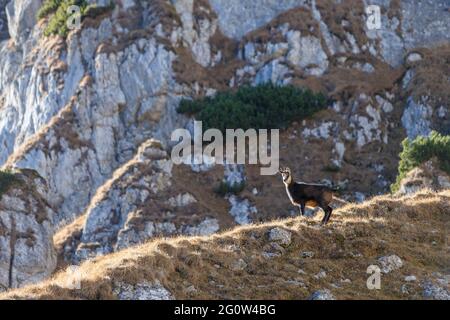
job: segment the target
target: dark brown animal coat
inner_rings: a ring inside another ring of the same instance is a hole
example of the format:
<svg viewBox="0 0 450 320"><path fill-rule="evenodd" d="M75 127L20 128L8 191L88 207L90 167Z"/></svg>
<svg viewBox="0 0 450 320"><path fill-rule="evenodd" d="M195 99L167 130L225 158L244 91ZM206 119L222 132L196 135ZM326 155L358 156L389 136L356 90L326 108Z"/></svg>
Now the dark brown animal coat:
<svg viewBox="0 0 450 320"><path fill-rule="evenodd" d="M318 206L324 210L325 214L321 224L326 224L330 219L333 209L329 205L333 199L333 193L334 189L328 186L320 184L311 184L299 182L295 182L292 177L290 169L286 168L287 169L280 169L280 173L282 174L284 183L286 187L286 191L292 204L299 207L300 212L303 216L305 212L305 206L314 207Z"/></svg>

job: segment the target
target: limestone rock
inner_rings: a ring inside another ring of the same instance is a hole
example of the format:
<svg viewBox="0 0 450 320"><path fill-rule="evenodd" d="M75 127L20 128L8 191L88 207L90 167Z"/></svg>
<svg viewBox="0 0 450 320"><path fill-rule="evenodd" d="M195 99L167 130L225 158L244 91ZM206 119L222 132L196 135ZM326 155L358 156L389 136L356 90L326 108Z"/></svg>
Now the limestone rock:
<svg viewBox="0 0 450 320"><path fill-rule="evenodd" d="M294 38L289 41L294 43L293 47L288 54L288 61L293 64L307 70L307 74L316 75L322 75L328 66L328 61L327 56L323 49L321 45L320 39L311 36L301 37L298 31L291 36ZM310 68L313 64L315 67Z"/></svg>
<svg viewBox="0 0 450 320"><path fill-rule="evenodd" d="M41 0L12 0L6 7L6 13L8 17L8 29L12 39L17 42L20 42L24 39L22 38L27 36L36 23L36 16L38 11L41 6L42 2Z"/></svg>
<svg viewBox="0 0 450 320"><path fill-rule="evenodd" d="M381 271L384 273L388 273L392 271L394 271L402 267L403 266L403 262L399 256L395 255L392 255L388 256L384 256L379 258L378 261L380 263L381 267Z"/></svg>
<svg viewBox="0 0 450 320"><path fill-rule="evenodd" d="M314 278L319 279L325 278L327 275L325 271L323 270L320 271L320 272L315 275L314 274Z"/></svg>
<svg viewBox="0 0 450 320"><path fill-rule="evenodd" d="M250 223L252 220L252 216L257 213L257 208L252 205L248 199L242 199L235 195L231 195L228 199L231 205L230 213L238 224L242 225Z"/></svg>
<svg viewBox="0 0 450 320"><path fill-rule="evenodd" d="M17 167L33 168L49 181L50 193L48 200L58 211L57 221L61 224L74 219L77 214L84 211L96 189L102 185L120 165L131 159L140 144L147 139L155 136L167 141L172 129L177 124L175 106L177 99L171 94L158 94L166 91L170 81L170 64L173 56L152 40L148 40L140 52L136 46L130 46L119 54L98 54L93 65L96 71L93 81L94 90L84 87L78 94L78 98L73 100L62 110L48 130L36 137L24 152L16 155L13 161ZM123 92L121 88L124 84L131 89ZM89 110L92 104L96 105L93 114ZM127 108L121 109L123 104L127 104ZM51 145L47 150L43 145ZM138 54L142 59L135 60ZM135 124L136 119L143 119ZM146 117L152 113L151 119ZM150 60L150 64L143 63Z"/></svg>
<svg viewBox="0 0 450 320"><path fill-rule="evenodd" d="M120 300L173 300L174 298L172 294L158 282L152 283L146 281L133 285L123 282L118 282L113 290L114 292Z"/></svg>
<svg viewBox="0 0 450 320"><path fill-rule="evenodd" d="M243 1L235 0L210 0L211 6L217 14L219 18L219 24L222 31L227 35L233 38L240 38L246 33L259 27L267 23L277 15L287 10L304 4L304 0L289 0L281 1L265 0L255 1L247 0Z"/></svg>
<svg viewBox="0 0 450 320"><path fill-rule="evenodd" d="M174 207L182 207L198 201L192 195L188 193L183 193L185 194L180 194L175 197L170 198L168 201L169 204Z"/></svg>
<svg viewBox="0 0 450 320"><path fill-rule="evenodd" d="M0 197L0 288L15 288L40 281L51 275L56 266L56 255L53 244L53 219L54 213L45 200L44 196L47 190L46 182L33 171L29 170L24 170L14 174L14 183Z"/></svg>
<svg viewBox="0 0 450 320"><path fill-rule="evenodd" d="M209 218L204 219L202 222L195 226L187 226L183 231L183 233L188 235L195 236L204 236L212 234L218 231L219 231L220 227L219 222L217 219Z"/></svg>
<svg viewBox="0 0 450 320"><path fill-rule="evenodd" d="M114 242L123 247L125 239L129 243L138 242L148 238L158 231L169 232L175 231L173 226L166 224L154 224L150 222L140 231L140 235L134 234L138 230L128 230L127 222L134 217L135 213L148 204L152 196L170 187L171 183L171 174L172 164L165 151L161 149L161 144L154 140L149 140L141 146L137 155L125 166L104 186L97 192L96 199L86 212L87 216L81 239L81 244L78 257L82 260L86 255L86 243L98 243L102 246L95 246L95 253L105 254L112 251ZM131 234L135 235L130 238Z"/></svg>
<svg viewBox="0 0 450 320"><path fill-rule="evenodd" d="M282 245L287 246L291 243L291 239L292 233L286 230L279 227L274 227L276 228L271 229L269 233L269 239L272 241L280 243Z"/></svg>
<svg viewBox="0 0 450 320"><path fill-rule="evenodd" d="M428 136L431 131L431 125L430 118L432 115L432 108L425 103L420 103L415 102L413 98L409 97L404 112L401 119L402 124L406 131L409 139L415 139L418 135L424 136Z"/></svg>
<svg viewBox="0 0 450 320"><path fill-rule="evenodd" d="M426 281L423 286L423 295L425 298L429 298L437 300L450 300L450 291L446 288L440 286L430 281Z"/></svg>
<svg viewBox="0 0 450 320"><path fill-rule="evenodd" d="M210 216L209 212L205 212L193 195L188 192L178 192L179 189L173 190L173 164L159 141L150 139L141 146L136 156L125 165L114 173L113 178L104 184L97 192L85 213L86 219L82 232L81 238L73 256L69 255L68 259L75 263L100 255L121 250L144 242L154 237L181 234L196 236L208 235L218 231L220 227L219 220ZM185 214L185 210L190 210L196 214ZM190 190L188 185L185 190Z"/></svg>
<svg viewBox="0 0 450 320"><path fill-rule="evenodd" d="M326 289L322 290L319 290L315 292L310 296L308 300L336 300L330 290Z"/></svg>
<svg viewBox="0 0 450 320"><path fill-rule="evenodd" d="M272 258L279 257L284 254L285 250L278 242L271 242L265 246L264 247L264 251L262 252L262 256L268 259Z"/></svg>
<svg viewBox="0 0 450 320"><path fill-rule="evenodd" d="M224 181L227 185L232 186L240 185L241 184L245 182L244 166L243 165L231 164L225 164L224 167Z"/></svg>

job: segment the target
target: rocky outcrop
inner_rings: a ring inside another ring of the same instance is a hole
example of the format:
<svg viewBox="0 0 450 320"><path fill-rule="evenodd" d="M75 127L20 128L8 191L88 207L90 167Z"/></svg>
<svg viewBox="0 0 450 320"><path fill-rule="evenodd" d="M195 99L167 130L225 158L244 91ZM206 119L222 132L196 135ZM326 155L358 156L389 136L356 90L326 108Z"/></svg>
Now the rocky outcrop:
<svg viewBox="0 0 450 320"><path fill-rule="evenodd" d="M117 172L113 178L98 191L86 213L86 222L84 227L80 246L76 253L81 261L87 257L94 246L96 254L104 254L113 251L115 247L122 248L126 247L133 243L138 243L147 238L154 236L154 232L161 232L167 234L175 231L175 226L163 223L158 224L151 222L147 225L141 225L139 229L131 228L128 220L135 218L145 206L150 206L151 197L170 187L172 164L158 142L150 141L143 145L135 158Z"/></svg>
<svg viewBox="0 0 450 320"><path fill-rule="evenodd" d="M401 121L407 133L408 138L413 139L419 135L428 136L432 130L438 131L444 134L449 134L450 120L449 114L450 84L449 80L450 73L446 67L448 58L450 55L450 46L448 44L430 48L420 48L411 50L405 59L406 72L402 82L403 89L407 97Z"/></svg>
<svg viewBox="0 0 450 320"><path fill-rule="evenodd" d="M54 211L54 227L60 228L81 215L86 214L81 240L67 249L67 257L75 262L137 244L157 235L191 234L208 234L222 228L226 219L212 213L187 186L178 186L167 154L173 129L188 126L188 119L175 112L181 98L203 96L242 85L268 82L304 86L327 93L335 102L319 116L296 123L282 134L281 148L283 160L307 181L328 182L335 179L338 185L345 187L349 198L361 199L367 194L385 192L396 173L400 141L407 136L411 138L434 129L448 130L449 108L445 95L433 100L442 92L450 92L445 87L429 85L448 81L446 63L449 51L442 47L436 48L436 55L415 48L449 42L449 15L442 10L446 0L428 2L406 1L373 1L382 7L382 29L369 31L366 24L365 1L353 0L334 2L319 0L306 1L240 0L115 1L114 8L84 17L81 28L70 32L67 38L42 36L46 21L36 22L36 12L43 1L13 0L0 3L7 18L9 38L0 44L0 163L9 168L26 168L34 170L48 182L48 191L42 197ZM274 180L243 176L244 167L225 166L224 182L257 184L260 192L226 196L226 212L237 224L247 224L275 214L289 215L288 203L280 210L272 210L270 199L285 191L267 192ZM207 177L213 177L214 165L192 167ZM149 147L151 138L159 139L166 148ZM203 180L212 187L201 191L212 193L215 177ZM99 6L107 6L110 1L96 1ZM440 74L438 81L426 76ZM6 24L0 30L2 40L6 28ZM419 19L414 16L417 10L423 13Z"/></svg>
<svg viewBox="0 0 450 320"><path fill-rule="evenodd" d="M283 12L296 7L304 5L304 0L290 0L282 1L262 0L257 2L248 0L243 1L235 0L228 1L226 0L210 0L211 6L217 14L219 18L219 24L224 33L228 36L234 38L240 38L249 32L258 28L268 23L275 17Z"/></svg>
<svg viewBox="0 0 450 320"><path fill-rule="evenodd" d="M50 191L49 201L58 210L57 221L60 225L72 220L85 209L96 189L110 178L115 169L132 157L140 144L152 135L167 141L173 127L181 125L183 119L175 116L175 108L179 99L177 95L178 90L171 71L171 63L174 58L173 53L167 50L153 38L144 39L125 48L121 51L108 53L105 43L112 37L112 21L106 17L101 23L98 29L88 28L68 39L69 57L79 60L69 63L75 70L69 71L70 83L62 87L66 90L72 87L71 99L47 125L37 132L24 148L8 161L11 166L36 169L49 183ZM6 134L1 136L7 139L12 134ZM89 62L84 65L80 59ZM61 100L59 107L65 103Z"/></svg>
<svg viewBox="0 0 450 320"><path fill-rule="evenodd" d="M236 222L241 225L249 224L250 222L254 221L255 216L257 213L257 209L252 205L248 199L243 199L238 197L234 195L230 195L228 199L230 204L230 213L233 217Z"/></svg>
<svg viewBox="0 0 450 320"><path fill-rule="evenodd" d="M141 146L136 156L124 166L114 173L113 178L107 182L98 190L86 212L86 220L83 228L80 242L77 248L72 248L73 244L63 249L66 259L77 263L93 256L102 255L138 244L157 236L169 236L177 234L196 235L207 235L218 231L220 226L218 220L203 213L195 198L189 193L182 193L175 183L176 178L171 176L173 164L159 142L155 140L149 140ZM197 213L193 216L189 215L192 210ZM187 185L185 190L189 190Z"/></svg>
<svg viewBox="0 0 450 320"><path fill-rule="evenodd" d="M450 22L450 17L448 13L448 4L445 0L431 1L422 1L418 2L413 0L402 0L401 5L402 18L401 21L402 37L405 43L405 47L409 49L417 47L433 46L440 43L448 43L450 35L448 33L448 26ZM426 18L428 17L433 17L433 19Z"/></svg>
<svg viewBox="0 0 450 320"><path fill-rule="evenodd" d="M425 103L417 103L410 97L407 102L404 112L402 116L402 124L406 131L409 139L414 140L418 136L428 136L431 132L431 125L432 107Z"/></svg>
<svg viewBox="0 0 450 320"><path fill-rule="evenodd" d="M384 273L388 273L396 270L402 267L403 266L403 262L399 256L395 255L391 255L387 256L379 257L378 261L381 266L381 271Z"/></svg>
<svg viewBox="0 0 450 320"><path fill-rule="evenodd" d="M42 0L13 0L8 3L5 8L8 19L8 30L12 40L16 43L21 43L28 37L36 23L36 15L38 11L42 4Z"/></svg>
<svg viewBox="0 0 450 320"><path fill-rule="evenodd" d="M288 231L278 227L271 230L270 229L269 236L269 240L280 243L282 245L289 245L291 242L291 233Z"/></svg>
<svg viewBox="0 0 450 320"><path fill-rule="evenodd" d="M53 222L54 212L45 199L47 188L45 181L34 172L29 170L23 171L8 175L9 187L0 194L0 291L19 287L46 279L54 270L56 266L56 255L53 245ZM3 175L0 179L6 179Z"/></svg>
<svg viewBox="0 0 450 320"><path fill-rule="evenodd" d="M36 23L37 19L36 15L38 11L42 4L42 0L14 0L9 2L7 6L5 7L8 20L8 28L11 38L14 42L19 43L26 39L32 30Z"/></svg>
<svg viewBox="0 0 450 320"><path fill-rule="evenodd" d="M313 293L309 298L309 300L336 300L332 293L327 289L323 290L320 290Z"/></svg>
<svg viewBox="0 0 450 320"><path fill-rule="evenodd" d="M448 276L447 279L441 279L441 283L437 284L429 280L425 281L423 285L423 295L426 299L441 300L450 300L450 290L448 289L449 283Z"/></svg>
<svg viewBox="0 0 450 320"><path fill-rule="evenodd" d="M426 188L437 191L445 189L450 189L450 176L446 173L439 169L439 161L435 159L431 159L423 164L407 173L405 177L401 181L399 186L398 195L412 194L422 189Z"/></svg>

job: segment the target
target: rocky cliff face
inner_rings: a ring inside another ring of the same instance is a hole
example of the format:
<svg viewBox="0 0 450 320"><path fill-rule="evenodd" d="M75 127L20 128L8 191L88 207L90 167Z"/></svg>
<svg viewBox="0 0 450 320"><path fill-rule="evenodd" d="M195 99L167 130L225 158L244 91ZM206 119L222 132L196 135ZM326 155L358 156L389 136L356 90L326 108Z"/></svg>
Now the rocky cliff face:
<svg viewBox="0 0 450 320"><path fill-rule="evenodd" d="M0 291L42 281L52 274L56 266L56 254L53 244L53 234L54 230L53 223L54 212L45 199L48 191L45 181L34 172L30 170L25 170L8 176L12 181L10 186L0 194Z"/></svg>
<svg viewBox="0 0 450 320"><path fill-rule="evenodd" d="M189 127L189 119L175 112L180 99L214 94L218 90L231 89L246 83L254 84L266 82L304 86L326 93L336 101L326 110L289 128L281 136L281 162L300 174L304 181L333 181L345 189L348 199L360 199L366 195L385 192L396 175L397 157L402 139L428 133L433 129L449 132L449 72L448 68L450 24L447 1L373 1L381 7L381 29L367 29L366 1L354 0L335 2L319 0L293 0L285 1L261 0L160 0L156 1L118 0L111 9L108 1L91 1L108 9L84 18L80 29L72 30L66 38L42 35L47 19L37 21L36 14L43 1L12 0L0 2L0 54L0 163L9 168L35 170L48 184L45 200L54 211L53 226L59 230L81 215L86 218L78 239L63 249L66 260L74 262L141 242L156 235L209 233L239 223L291 215L289 202L281 202L269 207L274 199L284 199L283 189L272 191L270 187L280 182L273 177L257 177L252 166L241 167L238 176L248 185L242 194L224 199L216 197L212 189L218 181L229 178L227 168L198 169L186 166L172 178L171 161L163 153L170 149L170 134L176 128ZM201 187L186 185L170 189L186 175L203 183ZM150 139L159 139L164 150L152 149L149 159L147 150ZM199 215L193 217L183 216L181 202ZM162 159L153 159L152 151Z"/></svg>

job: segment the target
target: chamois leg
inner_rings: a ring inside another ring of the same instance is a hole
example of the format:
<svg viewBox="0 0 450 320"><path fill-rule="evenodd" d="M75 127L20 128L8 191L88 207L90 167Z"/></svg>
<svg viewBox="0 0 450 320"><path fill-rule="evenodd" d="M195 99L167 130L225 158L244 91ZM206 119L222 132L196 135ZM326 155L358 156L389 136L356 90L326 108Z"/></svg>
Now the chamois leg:
<svg viewBox="0 0 450 320"><path fill-rule="evenodd" d="M329 206L328 205L324 208L322 207L323 211L324 209L325 214L323 220L321 221L321 225L327 224L331 216L333 209Z"/></svg>
<svg viewBox="0 0 450 320"><path fill-rule="evenodd" d="M303 203L300 203L300 207L298 208L300 208L300 212L303 217L305 214L305 203L301 202Z"/></svg>
<svg viewBox="0 0 450 320"><path fill-rule="evenodd" d="M329 220L331 216L333 209L332 207L328 206L329 210L329 213L327 217L326 223L328 223Z"/></svg>

